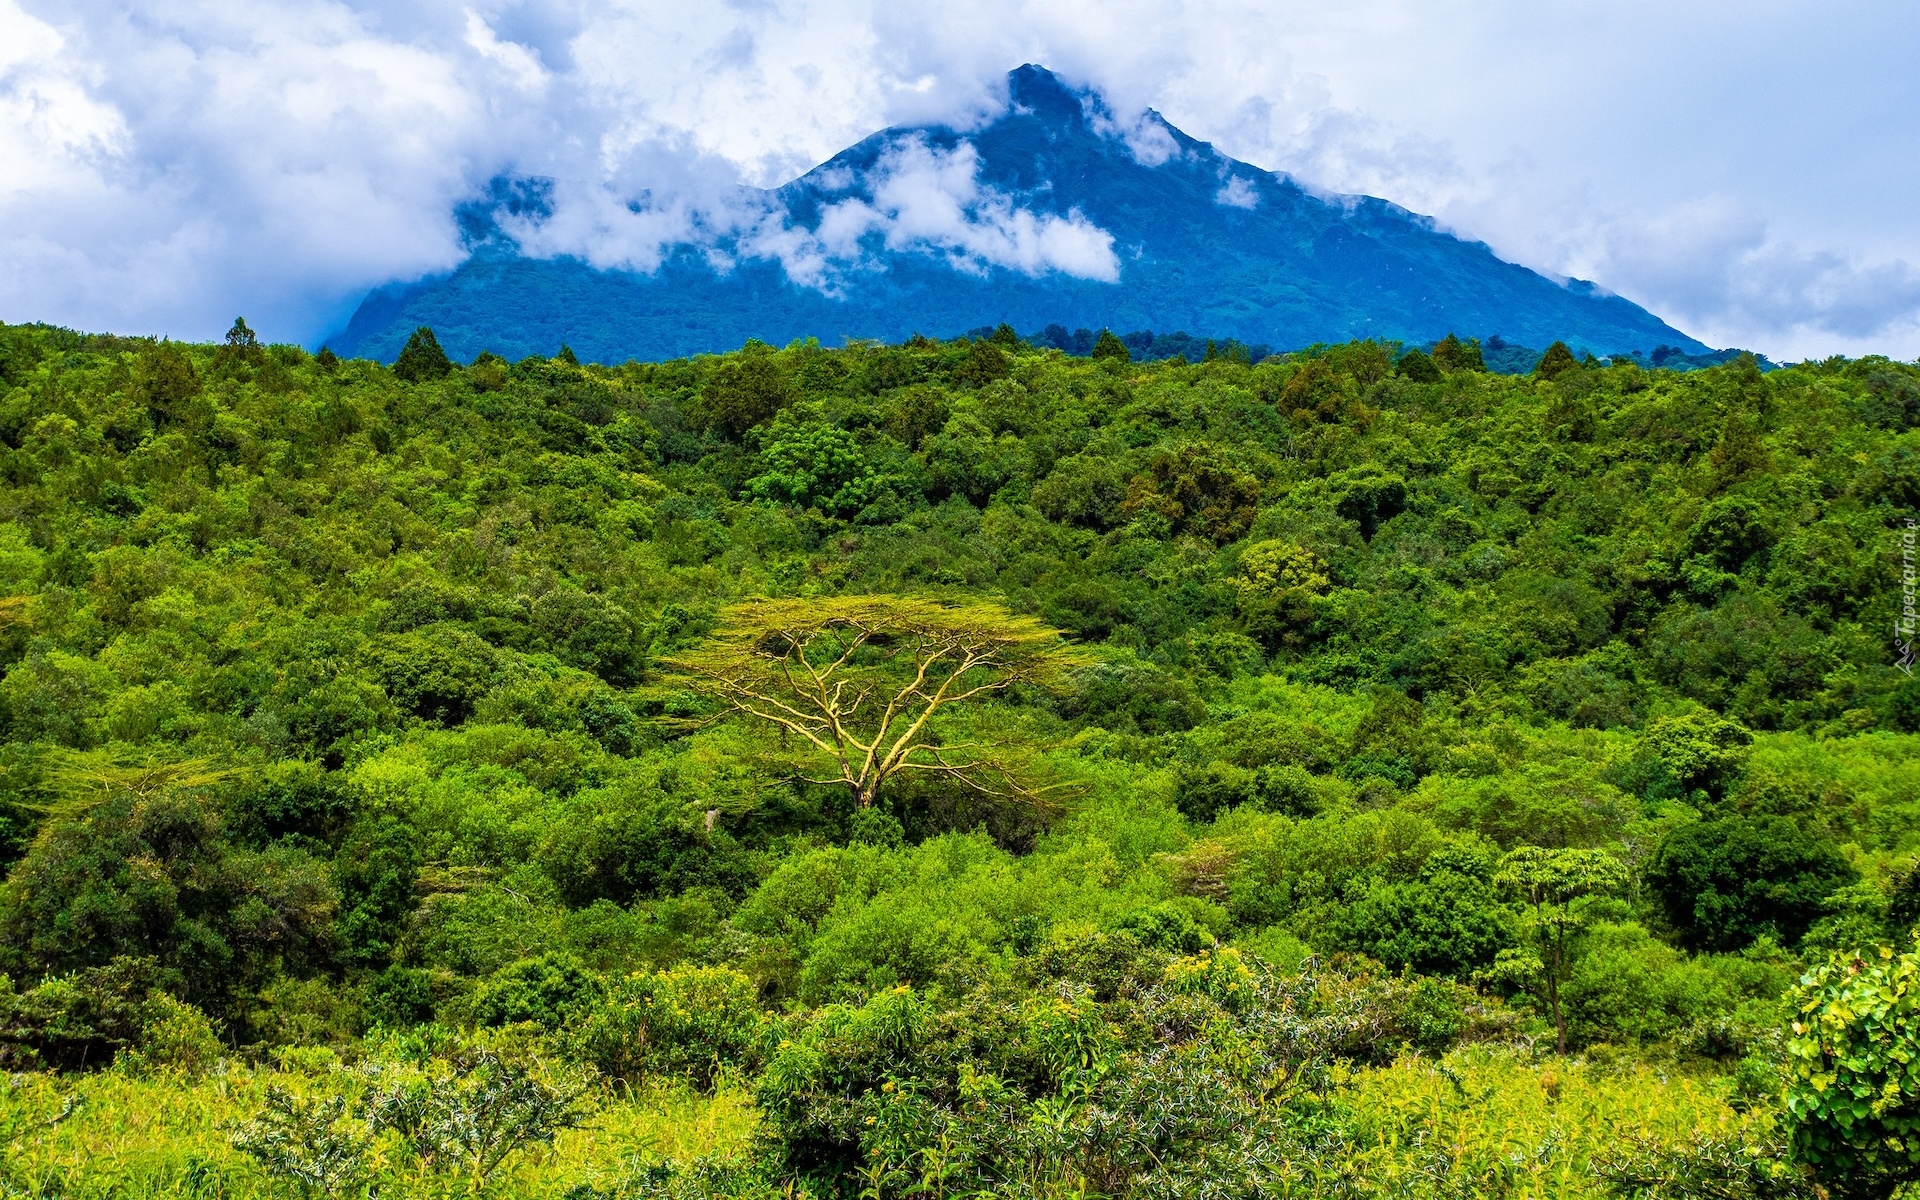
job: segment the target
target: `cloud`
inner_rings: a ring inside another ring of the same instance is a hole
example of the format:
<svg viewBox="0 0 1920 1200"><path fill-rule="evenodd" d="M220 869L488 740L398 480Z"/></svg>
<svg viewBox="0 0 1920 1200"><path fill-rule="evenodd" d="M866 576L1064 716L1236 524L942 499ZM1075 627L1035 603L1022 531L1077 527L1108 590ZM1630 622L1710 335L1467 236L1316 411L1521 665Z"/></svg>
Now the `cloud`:
<svg viewBox="0 0 1920 1200"><path fill-rule="evenodd" d="M1180 154L1180 147L1162 118L1150 110L1133 113L1123 117L1115 113L1097 92L1083 97L1082 104L1091 129L1102 137L1123 142L1136 162L1147 167L1162 166Z"/></svg>
<svg viewBox="0 0 1920 1200"><path fill-rule="evenodd" d="M925 253L942 257L957 270L978 275L995 266L1034 276L1054 273L1107 282L1118 281L1120 266L1112 235L1092 224L1077 210L1061 215L1020 206L1009 194L980 184L978 152L965 140L951 151L930 146L924 138L910 136L889 144L862 185L871 192L825 204L816 230L798 230L785 225L757 230L742 246L744 252L778 258L797 282L831 286L835 274L862 266L876 240L886 251Z"/></svg>
<svg viewBox="0 0 1920 1200"><path fill-rule="evenodd" d="M817 232L771 225L753 190L782 184L874 130L940 120L966 131L1005 109L1005 71L1032 60L1102 92L1097 114L1142 162L1164 162L1176 149L1149 109L1225 152L1322 189L1383 195L1532 267L1598 281L1711 339L1781 353L1865 348L1919 354L1920 132L1904 115L1920 107L1920 10L1881 0L1841 10L1788 0L1725 14L1632 0L1599 10L1491 0L1445 9L1389 0L1330 6L1290 0L994 0L963 6L908 0L729 0L706 6L642 0L223 0L0 0L0 319L213 337L239 312L272 337L310 341L332 330L370 286L453 267L465 252L456 211L501 177L551 179L551 212L506 219L530 250L645 271L675 239L698 238L721 253L763 253L824 280L865 262L851 247L902 244L962 265L1104 277L1114 250L1094 226L982 190L962 159L903 151L884 188L856 198ZM1225 178L1222 203L1246 198Z"/></svg>
<svg viewBox="0 0 1920 1200"><path fill-rule="evenodd" d="M457 262L448 206L469 188L465 167L486 115L453 59L374 34L359 18L334 7L190 11L145 17L103 10L57 25L0 0L0 42L17 47L23 30L34 48L0 74L1 134L27 143L7 146L0 208L0 315L93 327L206 336L223 328L241 307L269 330L304 333L349 290L377 279Z"/></svg>
<svg viewBox="0 0 1920 1200"><path fill-rule="evenodd" d="M1724 340L1754 329L1766 329L1785 354L1820 346L1870 348L1877 339L1901 339L1920 315L1920 272L1899 258L1865 262L1832 250L1807 250L1776 234L1763 214L1749 206L1718 196L1649 215L1622 216L1600 222L1586 234L1579 256L1584 272L1629 286L1676 319Z"/></svg>
<svg viewBox="0 0 1920 1200"><path fill-rule="evenodd" d="M1259 202L1259 194L1252 182L1244 176L1237 175L1228 179L1215 196L1215 200L1219 205L1249 209L1257 208Z"/></svg>
<svg viewBox="0 0 1920 1200"><path fill-rule="evenodd" d="M465 41L477 54L499 66L519 91L535 94L543 90L551 77L534 51L516 42L500 40L488 22L470 8L465 13Z"/></svg>

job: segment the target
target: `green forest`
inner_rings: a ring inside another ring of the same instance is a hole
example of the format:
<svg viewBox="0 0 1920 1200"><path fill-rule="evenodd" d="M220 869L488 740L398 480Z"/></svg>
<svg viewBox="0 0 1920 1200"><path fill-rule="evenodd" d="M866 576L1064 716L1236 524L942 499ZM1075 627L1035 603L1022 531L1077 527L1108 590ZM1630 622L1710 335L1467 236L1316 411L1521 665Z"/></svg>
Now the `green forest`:
<svg viewBox="0 0 1920 1200"><path fill-rule="evenodd" d="M1920 511L1920 368L1882 358L1676 370L1548 352L1525 374L1494 374L1478 342L1338 344L1260 358L1235 345L1143 363L1109 332L1082 358L999 331L948 341L784 347L607 368L558 356L452 364L423 329L393 367L261 342L240 322L214 346L0 325L0 1195L55 1197L1077 1197L1895 1197L1920 1177L1920 683L1912 679L1913 519Z"/></svg>

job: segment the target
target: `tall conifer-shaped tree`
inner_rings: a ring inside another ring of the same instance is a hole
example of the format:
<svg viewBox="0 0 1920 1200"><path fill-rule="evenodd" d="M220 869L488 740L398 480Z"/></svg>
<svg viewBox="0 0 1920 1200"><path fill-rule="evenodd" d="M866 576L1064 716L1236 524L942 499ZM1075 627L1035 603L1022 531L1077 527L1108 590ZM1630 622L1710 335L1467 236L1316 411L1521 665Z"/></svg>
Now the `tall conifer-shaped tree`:
<svg viewBox="0 0 1920 1200"><path fill-rule="evenodd" d="M1109 329L1103 329L1093 348L1091 357L1095 359L1117 359L1124 362L1131 362L1131 353L1123 341Z"/></svg>
<svg viewBox="0 0 1920 1200"><path fill-rule="evenodd" d="M1542 378L1550 380L1554 379L1566 371L1577 367L1581 364L1564 341L1555 341L1545 352L1536 369L1536 374Z"/></svg>
<svg viewBox="0 0 1920 1200"><path fill-rule="evenodd" d="M407 382L415 383L444 377L453 367L430 327L422 326L416 329L394 364L394 374Z"/></svg>

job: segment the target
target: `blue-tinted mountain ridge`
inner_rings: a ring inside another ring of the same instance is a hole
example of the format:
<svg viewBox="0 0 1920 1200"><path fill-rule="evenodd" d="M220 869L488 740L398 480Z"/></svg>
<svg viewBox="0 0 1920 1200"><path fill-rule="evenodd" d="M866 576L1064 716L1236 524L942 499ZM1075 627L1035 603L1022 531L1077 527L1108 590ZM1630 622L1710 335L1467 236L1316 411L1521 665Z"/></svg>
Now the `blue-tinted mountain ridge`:
<svg viewBox="0 0 1920 1200"><path fill-rule="evenodd" d="M1547 279L1384 199L1316 194L1288 177L1233 160L1149 113L1138 126L1122 130L1095 94L1073 90L1042 67L1027 65L1009 75L1009 111L981 129L897 128L876 133L784 187L750 196L769 215L756 227L706 244L671 247L656 273L599 270L576 258L529 258L498 226L501 213L537 221L549 202L539 180L497 183L490 197L462 209L474 253L451 274L376 290L328 344L338 352L392 360L414 327L430 324L453 356L549 354L565 341L584 359L660 358L736 348L750 337L777 344L809 335L831 344L853 337L896 341L918 331L942 337L1003 320L1026 332L1051 324L1198 334L1284 348L1369 336L1424 344L1451 331L1542 346L1558 339L1604 355L1665 345L1695 352L1706 348L1644 309L1588 282ZM901 210L896 185L954 181L972 165L964 224L928 232L922 210Z"/></svg>

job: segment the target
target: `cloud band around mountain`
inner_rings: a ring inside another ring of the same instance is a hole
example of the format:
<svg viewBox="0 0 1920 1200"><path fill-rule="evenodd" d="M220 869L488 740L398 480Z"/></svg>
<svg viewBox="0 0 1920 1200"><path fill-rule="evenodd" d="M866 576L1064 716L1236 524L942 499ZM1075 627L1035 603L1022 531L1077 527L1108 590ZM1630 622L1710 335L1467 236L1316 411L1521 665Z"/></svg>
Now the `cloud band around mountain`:
<svg viewBox="0 0 1920 1200"><path fill-rule="evenodd" d="M1898 99L1911 84L1912 12L1881 5L1810 21L1791 4L1749 14L1733 29L1713 16L1661 9L1656 37L1628 16L1570 38L1562 16L1515 9L1523 19L1478 22L1366 2L1333 18L1304 5L1253 6L1221 0L1084 9L1008 0L967 8L849 0L722 6L532 0L275 0L274 4L135 6L121 0L0 0L0 318L209 337L242 311L271 336L309 340L334 325L369 287L453 268L464 254L454 210L501 176L555 179L555 212L539 229L550 249L647 270L665 245L750 231L734 219L742 185L773 186L876 127L991 116L1007 66L1045 60L1113 96L1111 120L1143 162L1164 149L1139 117L1152 102L1235 155L1333 190L1385 194L1538 269L1588 276L1720 338L1787 354L1832 349L1920 351L1920 227L1908 217L1917 156ZM990 197L948 202L934 192L846 218L877 238L906 238L962 264L1098 276L1111 263L1092 224ZM1753 237L1706 226L1667 254L1636 252L1633 233L1719 189L1760 222ZM1678 166L1728 133L1775 148L1712 186ZM1755 72L1784 29L1799 46L1791 78ZM1780 216L1791 180L1815 180L1832 202ZM1793 87L1793 111L1774 112L1749 85L1757 77ZM846 261L801 237L785 248L795 265ZM1835 82L1886 93L1872 111ZM1715 100L1736 85L1747 106ZM1538 63L1538 79L1505 67Z"/></svg>

